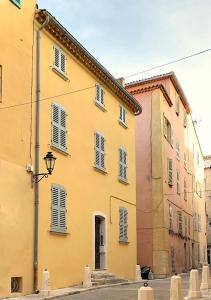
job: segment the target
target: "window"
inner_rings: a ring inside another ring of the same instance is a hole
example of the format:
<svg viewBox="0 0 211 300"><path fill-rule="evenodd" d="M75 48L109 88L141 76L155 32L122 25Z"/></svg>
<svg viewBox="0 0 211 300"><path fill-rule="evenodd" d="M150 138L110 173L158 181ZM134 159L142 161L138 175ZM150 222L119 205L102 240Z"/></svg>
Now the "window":
<svg viewBox="0 0 211 300"><path fill-rule="evenodd" d="M64 109L61 105L54 103L52 105L52 146L53 146L62 151L66 152L67 150L67 142L66 144L67 139L66 120L66 113Z"/></svg>
<svg viewBox="0 0 211 300"><path fill-rule="evenodd" d="M180 145L178 141L176 143L176 157L179 161L180 155Z"/></svg>
<svg viewBox="0 0 211 300"><path fill-rule="evenodd" d="M119 241L126 242L128 241L128 212L126 208L119 208Z"/></svg>
<svg viewBox="0 0 211 300"><path fill-rule="evenodd" d="M183 234L183 224L182 211L177 211L177 215L178 227L178 232L179 234Z"/></svg>
<svg viewBox="0 0 211 300"><path fill-rule="evenodd" d="M178 170L176 173L177 174L176 179L177 177L177 194L180 194L180 174Z"/></svg>
<svg viewBox="0 0 211 300"><path fill-rule="evenodd" d="M189 217L184 215L185 231L185 237L189 236L188 235L188 225L187 218Z"/></svg>
<svg viewBox="0 0 211 300"><path fill-rule="evenodd" d="M22 4L22 0L10 0L19 8L21 8Z"/></svg>
<svg viewBox="0 0 211 300"><path fill-rule="evenodd" d="M184 156L184 168L187 169L187 155L185 151Z"/></svg>
<svg viewBox="0 0 211 300"><path fill-rule="evenodd" d="M127 181L127 153L123 148L119 148L119 179L125 181Z"/></svg>
<svg viewBox="0 0 211 300"><path fill-rule="evenodd" d="M125 125L126 125L126 109L122 106L120 104L120 108L119 121Z"/></svg>
<svg viewBox="0 0 211 300"><path fill-rule="evenodd" d="M184 200L187 201L187 182L185 178L184 181Z"/></svg>
<svg viewBox="0 0 211 300"><path fill-rule="evenodd" d="M95 134L95 167L102 170L105 170L105 139L101 133L97 132Z"/></svg>
<svg viewBox="0 0 211 300"><path fill-rule="evenodd" d="M173 227L173 209L171 205L169 205L169 229L171 229L172 231Z"/></svg>
<svg viewBox="0 0 211 300"><path fill-rule="evenodd" d="M177 115L179 115L180 111L180 98L178 94L176 92L175 103L175 110Z"/></svg>
<svg viewBox="0 0 211 300"><path fill-rule="evenodd" d="M167 162L167 167L168 179L168 183L171 187L173 184L173 163L172 159L168 159Z"/></svg>
<svg viewBox="0 0 211 300"><path fill-rule="evenodd" d="M198 214L198 231L201 231L201 215Z"/></svg>
<svg viewBox="0 0 211 300"><path fill-rule="evenodd" d="M66 226L66 192L64 188L58 185L52 185L51 192L51 199L52 203L51 210L51 230L57 232L66 232L67 227Z"/></svg>
<svg viewBox="0 0 211 300"><path fill-rule="evenodd" d="M105 107L104 94L105 94L103 89L102 86L101 86L98 84L96 84L96 102L99 106L104 108Z"/></svg>
<svg viewBox="0 0 211 300"><path fill-rule="evenodd" d="M173 146L173 130L170 123L166 117L164 115L163 123L164 121L164 135L169 143Z"/></svg>
<svg viewBox="0 0 211 300"><path fill-rule="evenodd" d="M54 46L54 60L53 67L58 71L64 75L66 75L66 64L67 58L63 51L57 46Z"/></svg>

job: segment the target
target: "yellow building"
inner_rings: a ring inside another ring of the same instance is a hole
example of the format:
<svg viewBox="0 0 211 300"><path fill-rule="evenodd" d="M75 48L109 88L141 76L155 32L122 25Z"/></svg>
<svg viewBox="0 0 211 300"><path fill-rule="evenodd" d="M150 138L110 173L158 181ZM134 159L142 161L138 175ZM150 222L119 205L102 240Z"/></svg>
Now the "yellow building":
<svg viewBox="0 0 211 300"><path fill-rule="evenodd" d="M8 0L0 3L0 16L2 32L0 36L1 96L0 110L1 118L0 136L2 142L0 156L1 175L0 182L1 191L0 222L1 251L0 268L0 296L9 296L17 293L26 294L40 289L43 269L49 269L51 276L52 288L59 288L82 282L84 268L87 264L93 270L105 270L119 276L132 280L135 276L136 254L136 202L135 151L135 115L141 114L141 106L101 64L46 10L37 10L35 1ZM49 150L57 158L55 168L52 175L38 183L32 181L32 171L36 173L44 173L46 169L43 158Z"/></svg>

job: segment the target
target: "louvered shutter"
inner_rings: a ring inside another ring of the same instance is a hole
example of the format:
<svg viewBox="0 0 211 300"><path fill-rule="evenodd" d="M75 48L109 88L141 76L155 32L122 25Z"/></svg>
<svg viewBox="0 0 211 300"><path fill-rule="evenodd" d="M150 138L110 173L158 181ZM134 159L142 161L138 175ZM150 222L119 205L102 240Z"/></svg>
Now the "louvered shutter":
<svg viewBox="0 0 211 300"><path fill-rule="evenodd" d="M104 170L105 168L105 139L101 134L96 132L95 135L95 166L99 168Z"/></svg>
<svg viewBox="0 0 211 300"><path fill-rule="evenodd" d="M64 188L60 186L54 185L52 185L52 208L51 219L52 217L51 224L51 229L52 231L61 232L65 232L66 230L66 192Z"/></svg>
<svg viewBox="0 0 211 300"><path fill-rule="evenodd" d="M61 70L65 75L66 71L66 58L65 54L61 52L60 55L61 66Z"/></svg>
<svg viewBox="0 0 211 300"><path fill-rule="evenodd" d="M56 186L52 186L52 217L51 224L52 230L58 230L59 228L59 188Z"/></svg>
<svg viewBox="0 0 211 300"><path fill-rule="evenodd" d="M119 208L119 240L122 241L126 242L128 239L128 214L127 209L123 208Z"/></svg>
<svg viewBox="0 0 211 300"><path fill-rule="evenodd" d="M67 139L66 118L66 114L65 110L58 104L54 103L52 105L52 145L61 150L66 152L67 148Z"/></svg>
<svg viewBox="0 0 211 300"><path fill-rule="evenodd" d="M173 185L173 164L172 159L168 159L167 164L168 162L168 169L167 167L168 177L168 183L169 185Z"/></svg>
<svg viewBox="0 0 211 300"><path fill-rule="evenodd" d="M65 231L66 229L66 191L64 189L60 188L60 210L59 223L60 229L61 231Z"/></svg>
<svg viewBox="0 0 211 300"><path fill-rule="evenodd" d="M54 47L54 65L58 70L60 67L60 50L56 47Z"/></svg>
<svg viewBox="0 0 211 300"><path fill-rule="evenodd" d="M104 91L102 87L98 84L96 84L96 102L102 106L104 106L105 102L104 104Z"/></svg>
<svg viewBox="0 0 211 300"><path fill-rule="evenodd" d="M104 104L104 91L101 86L100 90L101 94L100 95L100 101L103 106Z"/></svg>
<svg viewBox="0 0 211 300"><path fill-rule="evenodd" d="M60 132L59 127L60 127L59 124L59 106L55 104L52 104L52 143L55 147L59 147L59 134L60 136L59 130Z"/></svg>
<svg viewBox="0 0 211 300"><path fill-rule="evenodd" d="M127 153L123 148L119 148L119 178L125 180L127 180Z"/></svg>

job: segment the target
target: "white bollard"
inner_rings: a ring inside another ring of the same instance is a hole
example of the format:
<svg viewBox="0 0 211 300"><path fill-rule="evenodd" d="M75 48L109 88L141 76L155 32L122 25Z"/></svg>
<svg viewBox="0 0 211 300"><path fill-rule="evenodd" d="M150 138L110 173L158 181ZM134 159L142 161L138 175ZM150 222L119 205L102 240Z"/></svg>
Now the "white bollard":
<svg viewBox="0 0 211 300"><path fill-rule="evenodd" d="M198 270L194 269L190 271L190 279L189 288L188 299L198 298L202 297L202 296L199 285Z"/></svg>
<svg viewBox="0 0 211 300"><path fill-rule="evenodd" d="M208 290L209 288L209 267L207 266L203 266L202 273L202 281L200 286L200 290Z"/></svg>
<svg viewBox="0 0 211 300"><path fill-rule="evenodd" d="M43 272L42 277L42 285L40 293L41 296L49 296L51 291L50 275L49 271L46 268Z"/></svg>
<svg viewBox="0 0 211 300"><path fill-rule="evenodd" d="M138 281L142 280L140 268L140 265L136 265L136 281Z"/></svg>
<svg viewBox="0 0 211 300"><path fill-rule="evenodd" d="M138 291L138 300L154 300L154 290L150 287L141 287Z"/></svg>
<svg viewBox="0 0 211 300"><path fill-rule="evenodd" d="M88 288L92 286L91 277L90 267L86 266L84 269L84 277L83 286L84 288Z"/></svg>
<svg viewBox="0 0 211 300"><path fill-rule="evenodd" d="M171 277L170 294L170 300L183 300L184 298L183 296L182 281L181 277L177 275Z"/></svg>

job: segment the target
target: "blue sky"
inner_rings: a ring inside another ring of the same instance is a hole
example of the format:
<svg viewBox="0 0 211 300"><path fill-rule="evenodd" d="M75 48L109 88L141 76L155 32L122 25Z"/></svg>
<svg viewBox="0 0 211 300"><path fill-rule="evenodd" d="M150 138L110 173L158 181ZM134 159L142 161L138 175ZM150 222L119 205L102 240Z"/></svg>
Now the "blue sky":
<svg viewBox="0 0 211 300"><path fill-rule="evenodd" d="M48 9L95 57L116 77L126 76L143 70L211 47L211 0L179 0L175 1L163 0L132 0L128 1L112 0L100 0L96 1L88 0L73 1L69 0L38 0L39 7ZM131 81L171 71L175 72L180 82L193 110L193 118L200 121L196 126L204 155L211 154L211 52L206 53L188 60L136 76L127 79Z"/></svg>

